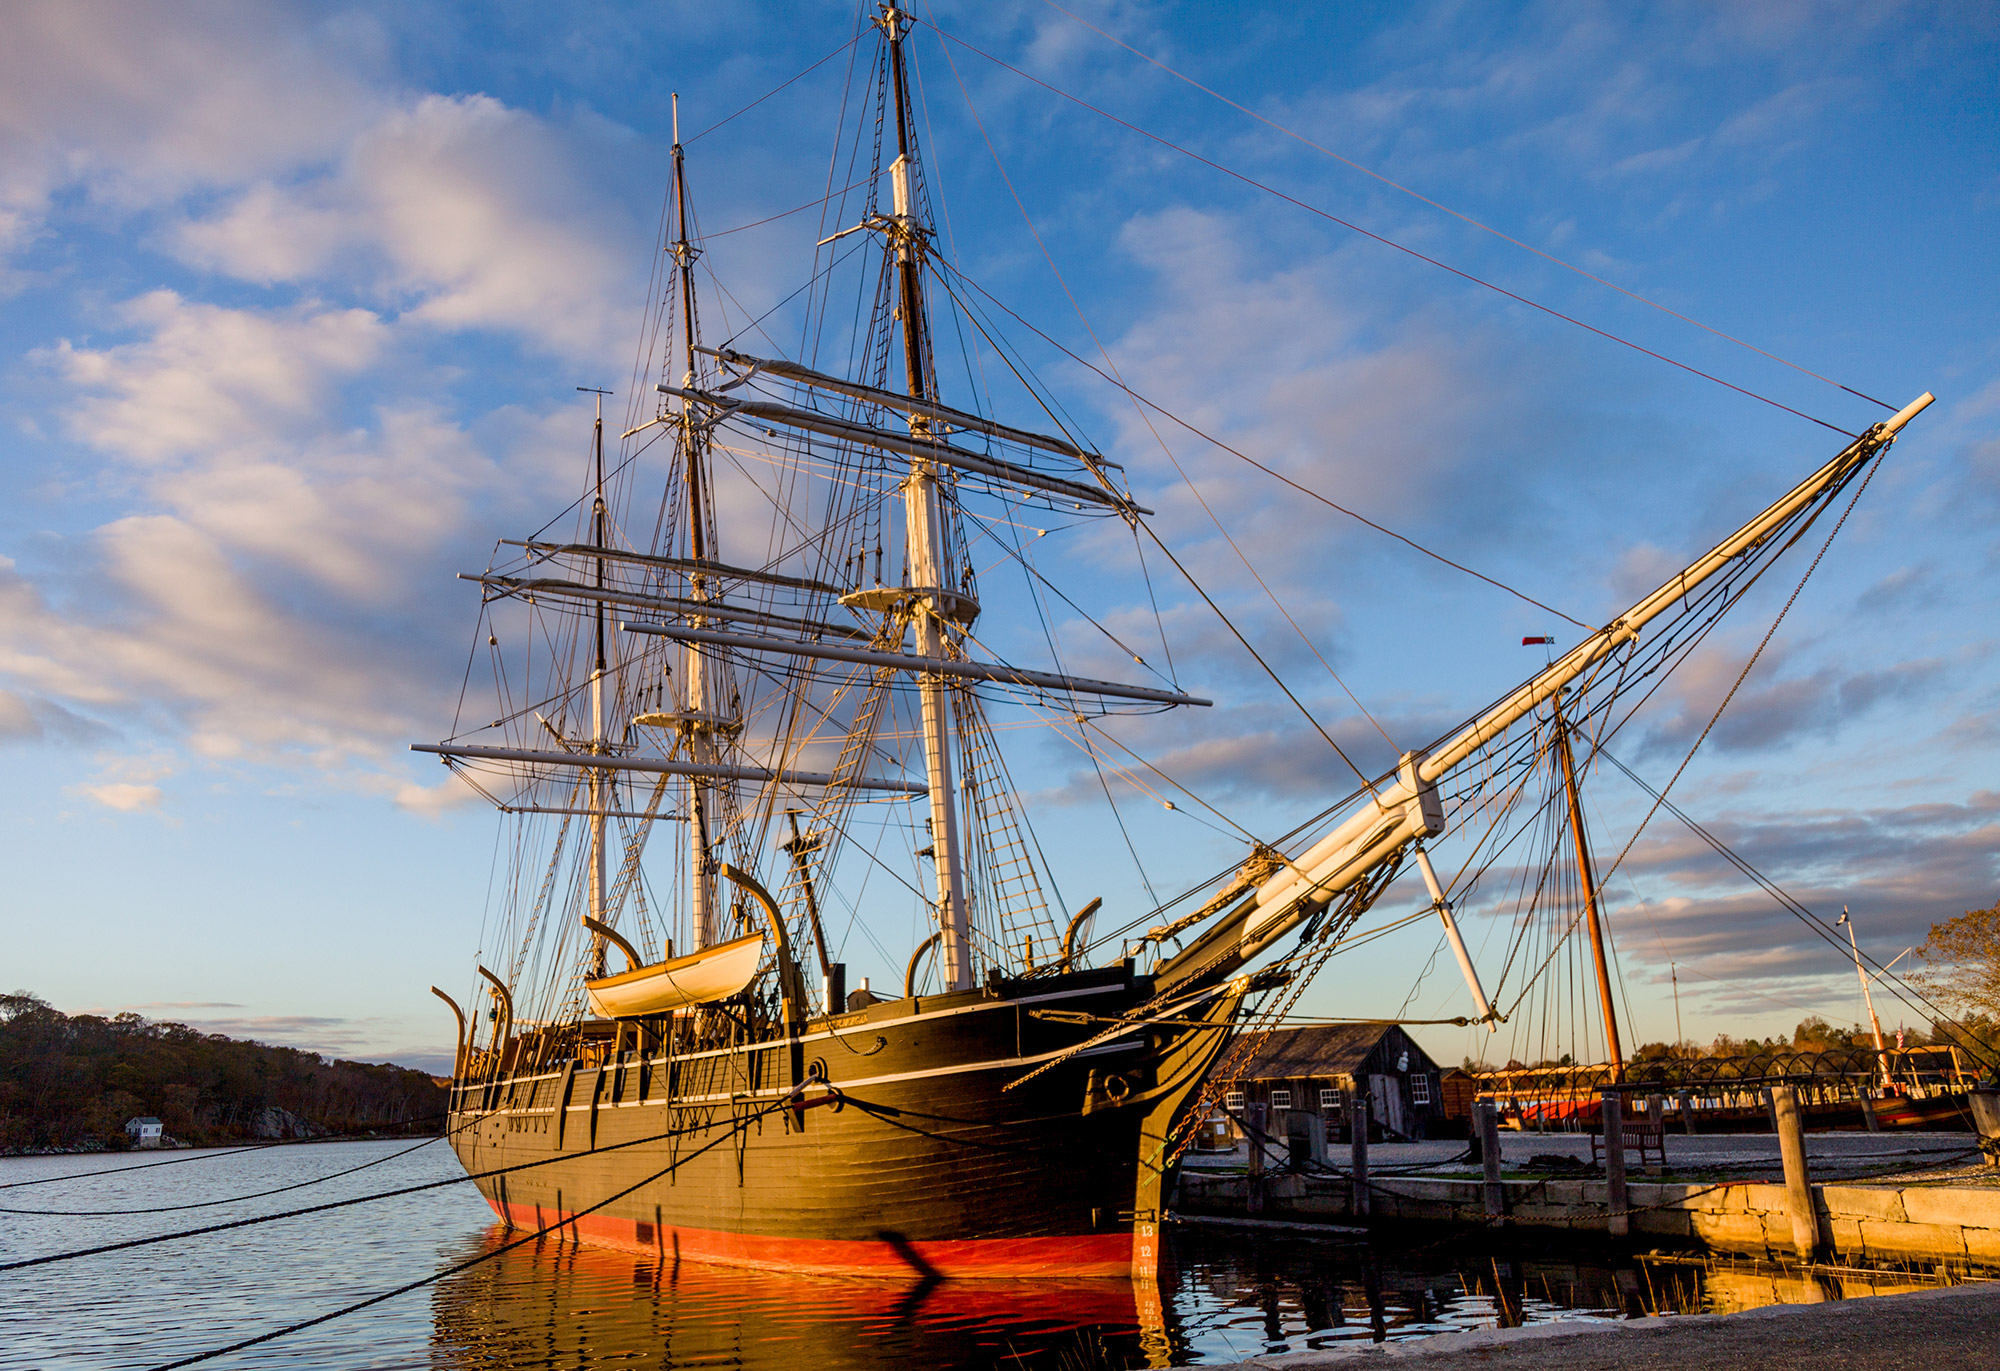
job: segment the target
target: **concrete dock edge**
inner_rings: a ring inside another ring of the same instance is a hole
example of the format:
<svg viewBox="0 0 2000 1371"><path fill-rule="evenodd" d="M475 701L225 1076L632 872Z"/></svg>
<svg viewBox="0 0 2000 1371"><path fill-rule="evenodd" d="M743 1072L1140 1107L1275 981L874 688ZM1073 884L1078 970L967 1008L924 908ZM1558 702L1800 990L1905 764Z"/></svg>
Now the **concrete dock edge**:
<svg viewBox="0 0 2000 1371"><path fill-rule="evenodd" d="M1311 1371L1387 1361L1404 1364L1584 1371L1589 1368L1670 1367L1677 1371L1808 1371L1983 1371L2000 1366L2000 1284L1984 1282L1931 1291L1854 1299L1833 1304L1775 1306L1726 1315L1681 1315L1621 1321L1574 1321L1446 1334L1400 1343L1350 1343L1317 1350L1265 1354L1234 1363L1205 1364L1201 1371Z"/></svg>

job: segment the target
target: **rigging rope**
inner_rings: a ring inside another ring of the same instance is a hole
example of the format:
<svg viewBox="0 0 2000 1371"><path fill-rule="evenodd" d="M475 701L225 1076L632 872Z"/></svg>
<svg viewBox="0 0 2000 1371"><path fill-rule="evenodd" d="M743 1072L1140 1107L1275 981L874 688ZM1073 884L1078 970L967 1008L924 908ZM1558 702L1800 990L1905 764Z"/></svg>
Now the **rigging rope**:
<svg viewBox="0 0 2000 1371"><path fill-rule="evenodd" d="M848 50L857 44L861 35L858 30L856 35L825 56L729 115L688 138L685 143L690 144L703 138L765 102Z"/></svg>
<svg viewBox="0 0 2000 1371"><path fill-rule="evenodd" d="M1145 529L1148 537L1154 542L1271 679L1334 751L1366 785L1372 785L1356 763L1254 648L1247 639L1149 525L1138 520L1137 526ZM942 49L975 123L1015 204L1049 267L1106 364L1116 375L1116 367L1067 283L1000 159L998 152L971 102L969 91L950 56L949 49ZM1166 444L1149 417L1134 399L1134 407L1160 447L1223 537L1287 621L1365 716L1373 723L1373 717L1359 701L1276 597L1220 521ZM949 36L941 29L936 29L940 36Z"/></svg>
<svg viewBox="0 0 2000 1371"><path fill-rule="evenodd" d="M1675 310L1456 210L1322 145L1215 90L1137 48L1053 0L1043 0L1047 5L1157 68L1243 114L1399 192L1567 270L1782 365L1893 412L1898 408Z"/></svg>
<svg viewBox="0 0 2000 1371"><path fill-rule="evenodd" d="M1695 835L1808 927L1819 938L1847 958L1851 952L1826 926L1824 919L1780 887L1701 823L1691 817L1608 751L1601 754L1655 800ZM1949 1015L1905 978L1892 972L1867 952L1859 953L1862 960L1876 967L1879 979L1886 977L1892 982L1887 989L1909 1008L1916 1009L1913 998L1935 1019L1965 1031L1969 1043L1980 1041L1967 1025ZM1706 972L1690 963L1694 974L1811 1014L1819 1011L1771 997ZM1988 1066L1997 1065L1977 1048L1961 1042L1967 1051Z"/></svg>
<svg viewBox="0 0 2000 1371"><path fill-rule="evenodd" d="M1857 436L1837 425L1644 346L1520 294L1299 199L1108 112L981 49L933 23L932 27L940 36L1031 83L1188 158L1369 239L1574 326L1757 401L1849 437Z"/></svg>
<svg viewBox="0 0 2000 1371"><path fill-rule="evenodd" d="M1706 740L1802 592L1881 465L1879 461L1872 463L1816 555L1747 662L1672 776L1658 794L1656 801L1625 844L1618 857L1604 873L1601 883L1606 882L1614 875L1689 764L1698 750Z"/></svg>
<svg viewBox="0 0 2000 1371"><path fill-rule="evenodd" d="M1198 438L1252 466L1306 496L1442 564L1485 583L1589 632L1591 626L1501 581L1462 564L1298 482L1201 429L1073 351L1018 314L968 276L959 271L958 278L1015 321L1072 360L1133 399Z"/></svg>

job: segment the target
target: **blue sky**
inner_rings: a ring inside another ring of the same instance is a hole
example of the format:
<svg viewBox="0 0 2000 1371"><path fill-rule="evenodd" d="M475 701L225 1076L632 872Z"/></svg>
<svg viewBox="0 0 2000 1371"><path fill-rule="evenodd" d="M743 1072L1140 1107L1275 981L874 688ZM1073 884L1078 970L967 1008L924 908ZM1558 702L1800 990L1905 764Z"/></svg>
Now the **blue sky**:
<svg viewBox="0 0 2000 1371"><path fill-rule="evenodd" d="M1847 904L1883 961L2000 885L2000 618L1993 610L2000 503L2000 22L1978 7L1942 5L1088 6L1036 3L918 8L923 141L958 267L1074 354L1108 352L1130 385L1293 478L1577 617L1597 623L1840 447L1839 435L1416 260L1151 142L988 61L983 52L1285 194L1632 342L1852 431L1882 410L1444 213L1145 64L1110 34L1301 136L1522 243L1820 375L1897 404L1934 391L1676 793L1678 801L1819 910ZM59 5L18 6L0 65L0 726L6 866L0 979L75 1011L128 1009L350 1055L435 1062L450 1029L425 987L466 985L487 905L496 821L404 745L445 733L464 669L475 595L452 578L574 497L589 418L573 388L630 375L677 91L691 136L841 48L856 32L849 6ZM1400 746L1417 746L1539 664L1519 637L1565 626L1334 514L1181 433L1168 446L1265 582ZM1679 962L1687 1036L1786 1029L1806 1013L1858 1014L1851 968L1678 831L1655 822L1609 893L1637 1040L1672 1035L1666 963ZM1279 833L1349 788L1333 757L1181 585L1160 585L1180 679L1218 709L1119 725L1122 737L1253 831ZM1093 438L1126 462L1166 537L1336 737L1373 733L1221 537L1128 403L1021 329L1012 337ZM708 233L757 223L822 195L846 56L688 146L696 204ZM1013 761L1066 895L1149 904L1077 753L1025 736ZM1792 568L1658 699L1622 759L1658 783L1672 772L1803 568ZM730 293L704 307L718 332L768 309L780 340L819 226L811 211L713 238L707 262ZM1337 960L1306 1006L1329 1014L1462 1013L1423 929ZM1240 854L1216 832L1127 792L1127 823L1162 895ZM1054 556L1107 623L1151 627L1142 585L1107 546L1082 536ZM1600 845L1621 846L1644 807L1608 777L1592 789ZM909 911L896 908L881 954L856 941L853 974L890 979ZM1474 915L1473 943L1497 962L1506 930ZM1441 1058L1492 1045L1427 1030Z"/></svg>

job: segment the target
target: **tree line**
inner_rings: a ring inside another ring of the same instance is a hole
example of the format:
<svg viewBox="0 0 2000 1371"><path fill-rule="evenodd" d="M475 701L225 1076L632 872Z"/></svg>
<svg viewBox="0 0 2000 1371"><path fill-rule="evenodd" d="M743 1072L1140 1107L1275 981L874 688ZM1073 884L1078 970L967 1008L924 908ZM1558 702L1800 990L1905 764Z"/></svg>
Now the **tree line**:
<svg viewBox="0 0 2000 1371"><path fill-rule="evenodd" d="M199 1146L275 1136L441 1131L447 1093L425 1072L393 1065L331 1060L310 1051L246 1041L127 1013L109 1017L63 1014L30 993L0 994L0 1152L127 1146L126 1122L134 1117L157 1116L170 1137Z"/></svg>
<svg viewBox="0 0 2000 1371"><path fill-rule="evenodd" d="M1934 1005L1950 1014L1933 1018L1926 1028L1901 1029L1903 1048L1956 1046L1987 1074L2000 1075L2000 904L1933 924L1926 941L1915 949L1919 969L1909 978ZM1815 1015L1799 1023L1789 1038L1781 1034L1765 1039L1718 1034L1710 1044L1653 1042L1640 1045L1627 1056L1630 1063L1707 1058L1750 1058L1807 1052L1874 1051L1873 1030L1865 1024L1846 1029ZM1510 1059L1507 1071L1575 1066L1568 1054L1529 1064ZM1495 1067L1467 1056L1463 1069L1476 1073L1493 1071ZM1898 1029L1885 1033L1886 1047L1896 1050Z"/></svg>

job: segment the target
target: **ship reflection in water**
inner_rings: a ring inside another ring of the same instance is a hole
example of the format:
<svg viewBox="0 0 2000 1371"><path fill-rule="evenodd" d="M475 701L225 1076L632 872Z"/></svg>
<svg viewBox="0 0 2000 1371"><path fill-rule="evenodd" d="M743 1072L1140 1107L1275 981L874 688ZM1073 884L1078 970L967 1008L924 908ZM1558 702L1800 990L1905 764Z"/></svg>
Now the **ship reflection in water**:
<svg viewBox="0 0 2000 1371"><path fill-rule="evenodd" d="M516 1248L439 1285L435 1298L434 1368L577 1366L590 1359L670 1367L712 1366L829 1371L852 1367L1036 1364L1049 1355L1091 1348L1093 1366L1145 1365L1133 1282L1107 1279L948 1281L913 1273L912 1280L846 1279L670 1262L586 1246L544 1244ZM490 1248L511 1236L496 1226L484 1239Z"/></svg>
<svg viewBox="0 0 2000 1371"><path fill-rule="evenodd" d="M1340 1342L1403 1341L1470 1329L1569 1320L1610 1320L1655 1313L1723 1313L1775 1303L1805 1303L1936 1286L1937 1280L1880 1273L1812 1277L1772 1266L1655 1258L1599 1261L1470 1250L1461 1242L1386 1251L1320 1240L1181 1230L1172 1233L1171 1259L1157 1284L1104 1279L991 1281L840 1279L671 1262L552 1241L507 1252L439 1285L434 1296L433 1368L568 1367L598 1361L676 1368L719 1365L785 1371L896 1367L1045 1367L1061 1371L1229 1362L1270 1352L1324 1347ZM459 1258L501 1245L508 1235L496 1226Z"/></svg>

